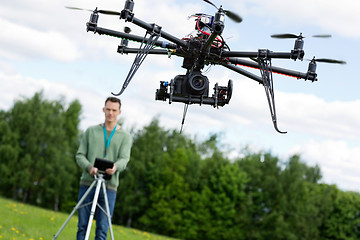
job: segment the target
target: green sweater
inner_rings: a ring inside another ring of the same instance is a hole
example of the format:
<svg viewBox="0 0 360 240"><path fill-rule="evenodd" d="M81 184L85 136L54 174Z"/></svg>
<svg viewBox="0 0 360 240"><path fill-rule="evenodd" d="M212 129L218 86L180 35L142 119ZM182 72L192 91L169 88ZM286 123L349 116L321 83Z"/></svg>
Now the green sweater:
<svg viewBox="0 0 360 240"><path fill-rule="evenodd" d="M105 144L102 123L88 128L82 137L78 150L76 154L76 161L79 166L83 169L83 172L80 181L80 185L90 186L93 181L94 181L94 177L90 175L89 171L94 164L96 158L101 158L113 161L115 163L117 170L114 175L112 175L111 179L106 181L107 188L111 189L116 191L119 184L119 176L120 172L124 171L130 158L130 153L132 144L132 140L131 135L127 132L121 129L116 130L107 149L107 154L104 158L105 148Z"/></svg>

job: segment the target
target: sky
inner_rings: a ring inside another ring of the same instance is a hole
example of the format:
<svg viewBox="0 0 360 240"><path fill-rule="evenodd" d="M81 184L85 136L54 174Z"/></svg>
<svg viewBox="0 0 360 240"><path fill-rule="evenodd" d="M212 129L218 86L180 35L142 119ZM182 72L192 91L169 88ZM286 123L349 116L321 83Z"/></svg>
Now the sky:
<svg viewBox="0 0 360 240"><path fill-rule="evenodd" d="M288 134L279 134L273 128L263 85L220 66L211 66L205 74L209 79L211 88L216 82L225 87L229 79L233 80L234 89L230 104L216 109L208 105L190 105L186 117L183 133L200 140L205 139L214 133L219 134L221 142L229 156L241 156L243 148L247 147L253 151L271 152L285 162L292 154L300 154L303 161L309 166L320 165L324 183L335 184L342 190L360 192L360 164L357 163L360 157L360 86L358 58L360 41L360 2L356 0L331 1L327 0L272 0L243 0L239 1L223 0L213 0L214 4L237 13L244 19L240 24L226 18L223 36L232 51L257 51L264 48L276 52L289 52L294 46L294 39L272 39L271 34L288 33L303 34L305 43L305 61L275 59L271 62L276 66L306 73L310 58L330 58L347 61L346 65L317 63L318 82L305 81L274 74L274 82L278 127ZM0 110L9 110L17 100L32 97L36 92L43 91L45 98L56 100L63 97L68 104L77 98L83 106L80 128L84 130L89 126L103 121L102 109L105 98L120 89L136 55L121 55L116 52L121 39L86 32L86 24L91 16L89 11L68 10L65 6L122 11L125 0L61 0L50 1L38 0L2 0L0 4ZM181 68L182 60L176 56L170 57L149 55L133 78L128 87L120 97L122 101L122 116L126 127L140 128L150 123L155 117L159 119L161 126L167 129L180 129L183 113L184 104L155 101L155 92L161 81L169 81L177 75L184 74L186 70ZM195 25L194 19L187 18L194 13L215 14L216 9L203 1L174 0L160 1L135 0L134 15L143 21L161 26L163 31L180 38L192 32ZM122 31L125 25L132 29L132 33L143 37L146 31L115 16L100 15L98 27ZM316 34L331 34L332 38L325 39L311 38Z"/></svg>

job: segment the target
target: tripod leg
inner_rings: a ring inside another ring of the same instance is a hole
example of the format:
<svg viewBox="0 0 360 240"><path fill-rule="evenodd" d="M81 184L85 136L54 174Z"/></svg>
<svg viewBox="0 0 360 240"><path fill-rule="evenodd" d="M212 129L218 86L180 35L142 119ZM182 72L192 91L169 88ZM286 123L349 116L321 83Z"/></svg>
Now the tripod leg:
<svg viewBox="0 0 360 240"><path fill-rule="evenodd" d="M101 185L102 181L98 179L97 182L97 184L94 196L93 201L89 218L87 229L85 237L85 240L88 240L90 235L91 227L95 212L99 195Z"/></svg>
<svg viewBox="0 0 360 240"><path fill-rule="evenodd" d="M55 235L54 234L53 240L57 239L57 238L65 227L71 218L74 214L81 206L83 202L86 198L87 196L90 192L96 183L96 181L93 181L93 183L91 185L82 197L74 208L70 215L69 216L61 227Z"/></svg>
<svg viewBox="0 0 360 240"><path fill-rule="evenodd" d="M105 201L106 213L108 220L110 230L111 238L113 240L114 240L113 229L112 230L111 216L110 212L108 199L107 194L106 185L105 187L105 182L102 183L102 184L104 199Z"/></svg>

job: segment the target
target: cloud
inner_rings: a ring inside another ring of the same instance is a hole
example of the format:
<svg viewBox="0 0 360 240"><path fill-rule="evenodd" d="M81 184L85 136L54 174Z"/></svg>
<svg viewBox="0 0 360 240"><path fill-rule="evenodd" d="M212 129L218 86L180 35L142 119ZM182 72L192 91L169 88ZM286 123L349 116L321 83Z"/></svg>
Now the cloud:
<svg viewBox="0 0 360 240"><path fill-rule="evenodd" d="M295 129L300 132L308 132L326 138L345 140L353 141L358 139L360 135L360 112L354 109L360 109L360 99L352 101L326 101L314 95L298 93L283 93L279 92L277 102L283 119L290 128Z"/></svg>
<svg viewBox="0 0 360 240"><path fill-rule="evenodd" d="M58 32L48 30L46 31L41 31L21 25L13 23L7 20L0 18L0 24L3 28L0 32L0 45L7 46L0 51L0 53L3 57L11 59L16 59L44 57L62 61L72 61L79 58L80 54L77 48L69 38Z"/></svg>
<svg viewBox="0 0 360 240"><path fill-rule="evenodd" d="M360 167L358 163L360 155L360 146L349 146L345 141L337 140L329 140L321 141L309 140L309 141L300 146L296 146L289 150L289 155L293 154L300 153L302 158L312 165L318 164L319 165L323 175L323 181L329 184L337 184L341 188L345 190L360 191L360 177L359 175Z"/></svg>
<svg viewBox="0 0 360 240"><path fill-rule="evenodd" d="M313 1L311 0L305 0L298 2L294 5L294 1L274 0L272 1L260 0L256 2L248 1L249 14L253 14L266 17L268 22L271 19L276 19L276 21L272 21L271 24L277 23L283 25L294 25L294 27L299 24L311 26L315 25L325 30L345 36L360 39L360 30L358 27L358 23L360 20L360 2L356 0L330 1L324 0Z"/></svg>
<svg viewBox="0 0 360 240"><path fill-rule="evenodd" d="M70 85L60 83L52 82L46 79L35 79L31 77L26 77L19 74L7 74L0 72L1 91L0 98L0 109L5 111L9 110L11 106L13 106L14 101L31 98L36 92L43 91L45 99L58 100L64 97L67 103L68 103L78 98L83 107L82 114L81 130L88 126L103 121L103 116L101 110L103 106L103 102L106 96L85 88L83 87L80 89L74 82Z"/></svg>

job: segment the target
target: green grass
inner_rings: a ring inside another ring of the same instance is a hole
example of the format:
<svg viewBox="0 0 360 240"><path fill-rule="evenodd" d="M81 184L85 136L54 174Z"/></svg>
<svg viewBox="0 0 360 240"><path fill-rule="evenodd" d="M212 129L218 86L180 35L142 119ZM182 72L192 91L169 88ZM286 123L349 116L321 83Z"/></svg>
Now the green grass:
<svg viewBox="0 0 360 240"><path fill-rule="evenodd" d="M70 214L59 213L24 204L6 199L0 197L0 239L9 240L46 240L53 239L53 237L58 231ZM134 229L113 225L114 239L131 240L171 240L171 238L164 237L154 234L152 234ZM64 229L57 238L59 240L64 240L75 239L77 228L77 216L74 215ZM91 234L89 239L93 239L95 230L95 222L92 226ZM108 234L108 239L111 239L110 234Z"/></svg>

